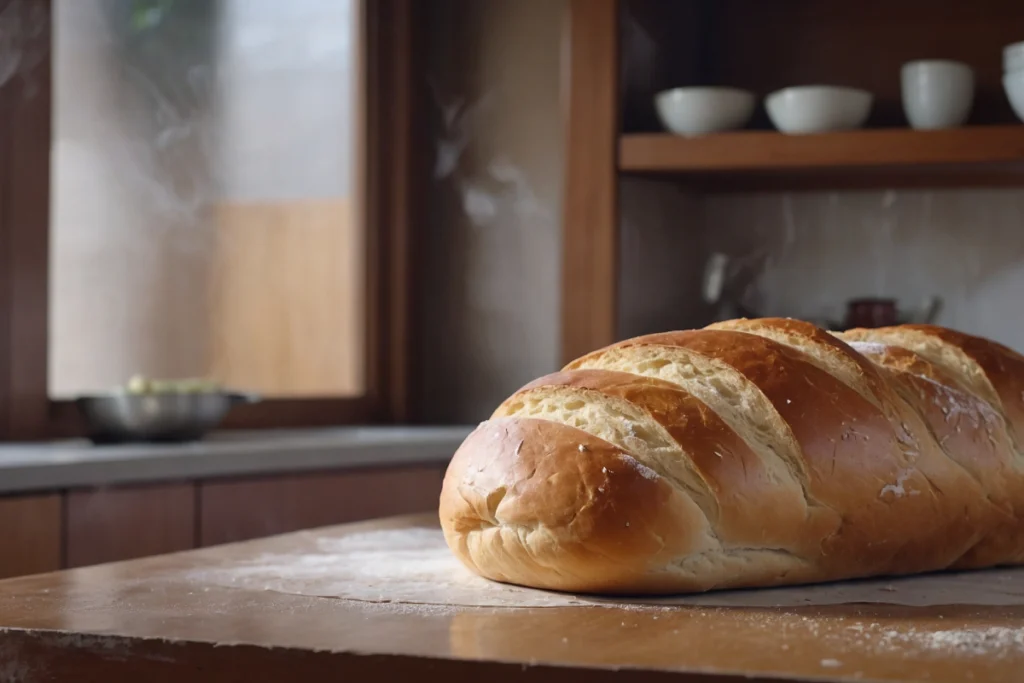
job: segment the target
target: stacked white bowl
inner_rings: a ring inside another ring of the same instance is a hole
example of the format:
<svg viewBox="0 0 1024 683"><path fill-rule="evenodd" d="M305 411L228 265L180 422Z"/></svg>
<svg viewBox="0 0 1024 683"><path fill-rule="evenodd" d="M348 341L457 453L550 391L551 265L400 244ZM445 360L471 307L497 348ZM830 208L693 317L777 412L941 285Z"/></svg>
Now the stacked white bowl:
<svg viewBox="0 0 1024 683"><path fill-rule="evenodd" d="M675 88L658 93L655 98L656 111L664 127L673 133L685 136L698 136L716 132L743 128L752 116L756 103L755 95L749 91L726 87L702 87L696 86Z"/></svg>
<svg viewBox="0 0 1024 683"><path fill-rule="evenodd" d="M1003 84L1010 103L1018 117L1024 120L1024 41L1004 46L1003 53L1003 63L1004 67Z"/></svg>
<svg viewBox="0 0 1024 683"><path fill-rule="evenodd" d="M788 134L807 134L856 129L862 127L868 119L874 98L872 94L864 90L840 86L813 85L809 86L792 86L775 91L766 97L765 104L769 118L778 130Z"/></svg>

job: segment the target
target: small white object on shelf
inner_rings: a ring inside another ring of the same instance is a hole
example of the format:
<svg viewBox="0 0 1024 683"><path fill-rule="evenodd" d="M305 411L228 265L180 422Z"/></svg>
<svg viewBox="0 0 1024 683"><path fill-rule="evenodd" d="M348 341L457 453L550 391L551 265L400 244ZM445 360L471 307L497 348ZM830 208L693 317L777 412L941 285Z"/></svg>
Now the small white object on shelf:
<svg viewBox="0 0 1024 683"><path fill-rule="evenodd" d="M793 86L776 91L767 96L765 102L768 115L776 129L789 134L808 134L855 129L863 126L869 116L874 98L872 94L860 89L838 86Z"/></svg>
<svg viewBox="0 0 1024 683"><path fill-rule="evenodd" d="M1013 109L1019 118L1024 122L1024 70L1019 70L1014 72L1004 74L1003 79L1004 88Z"/></svg>
<svg viewBox="0 0 1024 683"><path fill-rule="evenodd" d="M1003 48L1003 62L1004 72L1007 73L1024 70L1024 41L1019 42L1007 45Z"/></svg>
<svg viewBox="0 0 1024 683"><path fill-rule="evenodd" d="M961 62L946 60L919 60L904 64L901 70L901 84L903 108L911 127L920 130L934 130L958 127L967 121L973 104L974 94L974 73L971 67Z"/></svg>
<svg viewBox="0 0 1024 683"><path fill-rule="evenodd" d="M1024 122L1024 41L1005 46L1003 50L1003 60L1004 68L1003 83L1005 91L1012 107L1019 118Z"/></svg>
<svg viewBox="0 0 1024 683"><path fill-rule="evenodd" d="M655 97L655 107L663 126L672 133L685 136L694 136L744 127L752 117L756 102L755 94L738 88L701 86L697 87L680 87L660 92Z"/></svg>

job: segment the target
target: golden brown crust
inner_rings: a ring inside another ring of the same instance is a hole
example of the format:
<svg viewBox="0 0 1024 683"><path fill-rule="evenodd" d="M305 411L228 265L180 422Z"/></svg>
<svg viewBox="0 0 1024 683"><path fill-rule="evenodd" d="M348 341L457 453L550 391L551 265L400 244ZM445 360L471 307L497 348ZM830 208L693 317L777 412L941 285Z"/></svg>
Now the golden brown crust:
<svg viewBox="0 0 1024 683"><path fill-rule="evenodd" d="M909 326L834 336L799 320L734 320L708 329L650 335L627 340L594 352L521 388L464 442L449 466L441 498L441 520L449 546L474 571L496 580L549 589L597 592L669 592L778 584L1024 562L1024 466L999 411L1017 428L1024 426L1024 357L996 344L941 328ZM925 345L928 355L877 345L878 340ZM984 397L998 401L990 411Z"/></svg>
<svg viewBox="0 0 1024 683"><path fill-rule="evenodd" d="M1003 414L1019 449L1024 447L1024 356L996 342L934 325L904 325L885 328L848 330L841 335L844 339L887 344L907 348L927 358L937 350L924 347L930 339L958 352L969 362L975 363L980 371L981 380L975 377L970 368L962 368L955 358L942 362L936 357L929 358L934 361L961 386L990 403Z"/></svg>
<svg viewBox="0 0 1024 683"><path fill-rule="evenodd" d="M686 554L703 552L714 546L701 513L691 501L619 449L574 428L541 420L509 418L484 422L465 441L452 459L444 481L439 513L448 543L463 562L486 578L557 590L577 590L594 592L643 590L651 569Z"/></svg>
<svg viewBox="0 0 1024 683"><path fill-rule="evenodd" d="M997 394L1001 404L1000 408L1008 421L1020 445L1024 445L1024 357L1010 349L998 343L952 330L931 325L908 325L904 328L932 335L959 348L980 366Z"/></svg>
<svg viewBox="0 0 1024 683"><path fill-rule="evenodd" d="M726 362L756 385L791 429L801 449L811 479L809 492L818 500L841 515L845 523L824 547L823 571L857 575L912 572L948 566L974 545L993 522L973 480L936 457L898 425L894 426L881 411L836 378L811 364L796 352L770 340L737 332L702 330L649 335L626 343L678 345Z"/></svg>
<svg viewBox="0 0 1024 683"><path fill-rule="evenodd" d="M909 350L889 345L867 345L854 343L854 348L858 349L885 371L887 380L925 420L932 435L946 454L974 477L1000 514L993 530L952 566L966 568L1024 561L1024 472L1016 466L1014 451L1002 418L987 403L963 390L941 368Z"/></svg>
<svg viewBox="0 0 1024 683"><path fill-rule="evenodd" d="M831 355L831 362L817 364L820 368L827 365L842 366L845 371L839 378L877 405L891 398L890 389L883 381L872 363L852 349L846 342L808 322L786 318L761 318L757 319L740 319L716 323L705 328L746 332L765 336L779 343L787 344L798 350L818 347L820 356Z"/></svg>
<svg viewBox="0 0 1024 683"><path fill-rule="evenodd" d="M867 342L850 341L849 346L867 360L884 367L930 380L946 386L953 387L962 392L967 393L967 388L961 385L953 376L938 365L927 360L913 351L895 345Z"/></svg>
<svg viewBox="0 0 1024 683"><path fill-rule="evenodd" d="M739 436L702 402L676 385L652 378L604 370L579 370L552 374L534 381L517 392L515 397L543 387L566 386L581 388L624 399L644 409L684 448L681 456L692 464L715 500L712 520L720 541L731 546L747 547L766 546L787 551L810 560L821 553L821 544L839 527L839 517L829 509L809 506L797 482L786 488L774 480L762 461Z"/></svg>

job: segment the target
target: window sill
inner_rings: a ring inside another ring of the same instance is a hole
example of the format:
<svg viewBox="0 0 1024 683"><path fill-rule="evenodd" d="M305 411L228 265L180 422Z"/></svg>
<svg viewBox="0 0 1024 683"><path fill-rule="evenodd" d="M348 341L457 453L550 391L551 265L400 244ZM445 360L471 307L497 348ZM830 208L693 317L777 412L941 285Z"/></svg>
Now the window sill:
<svg viewBox="0 0 1024 683"><path fill-rule="evenodd" d="M316 429L216 433L202 441L188 444L95 446L84 440L37 443L0 444L0 494L175 480L257 475L352 468L446 463L473 427L467 426L417 427L347 427Z"/></svg>

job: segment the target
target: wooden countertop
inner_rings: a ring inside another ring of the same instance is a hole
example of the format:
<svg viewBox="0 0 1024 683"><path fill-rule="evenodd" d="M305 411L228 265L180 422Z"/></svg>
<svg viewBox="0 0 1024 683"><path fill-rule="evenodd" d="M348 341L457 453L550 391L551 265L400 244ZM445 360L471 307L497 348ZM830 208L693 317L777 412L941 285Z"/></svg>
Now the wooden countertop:
<svg viewBox="0 0 1024 683"><path fill-rule="evenodd" d="M121 681L414 680L414 676L447 681L723 681L756 680L1019 681L1024 674L1024 607L956 605L918 608L882 604L784 608L643 607L485 608L375 603L291 594L280 589L228 586L206 578L208 568L316 545L317 538L335 538L383 529L436 527L436 519L407 517L350 525L153 558L9 580L0 582L0 682L59 681L117 683Z"/></svg>

